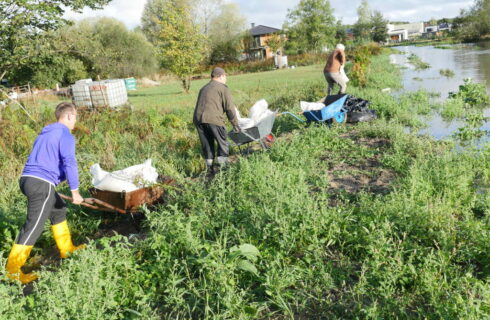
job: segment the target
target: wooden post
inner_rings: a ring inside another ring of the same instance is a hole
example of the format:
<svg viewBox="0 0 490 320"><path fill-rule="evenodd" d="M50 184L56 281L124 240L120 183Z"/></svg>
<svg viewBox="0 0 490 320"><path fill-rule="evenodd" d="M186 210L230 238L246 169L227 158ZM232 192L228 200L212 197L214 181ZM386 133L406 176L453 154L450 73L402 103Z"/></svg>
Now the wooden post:
<svg viewBox="0 0 490 320"><path fill-rule="evenodd" d="M105 107L109 107L108 106L107 98L104 92L103 87L100 83L99 85L99 87L104 101ZM101 81L100 79L100 75L97 75L97 78L99 82Z"/></svg>

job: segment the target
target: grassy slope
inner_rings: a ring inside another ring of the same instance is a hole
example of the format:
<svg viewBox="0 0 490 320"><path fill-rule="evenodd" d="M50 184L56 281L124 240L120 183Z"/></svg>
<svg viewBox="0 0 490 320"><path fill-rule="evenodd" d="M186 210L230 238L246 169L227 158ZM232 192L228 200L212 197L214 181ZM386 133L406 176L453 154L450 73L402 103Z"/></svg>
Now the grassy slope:
<svg viewBox="0 0 490 320"><path fill-rule="evenodd" d="M187 176L198 170L199 156L195 133L189 122L195 95L161 98L160 89L173 93L172 86L141 90L145 96L131 98L135 105L187 108L171 116L152 111L133 114L106 114L82 119L89 133L78 132L80 165L85 169L91 161L101 161L110 169L142 161L147 155L155 159L159 170L179 177L185 188L175 194L167 204L147 213L149 233L145 240L138 242L121 238L90 241L88 248L58 266L43 270L33 294L27 298L20 296L21 287L0 283L0 313L11 319L54 318L109 319L133 318L198 319L268 319L297 318L312 319L385 318L472 319L489 317L490 292L486 280L490 274L488 247L490 203L490 153L486 150L451 153L452 146L404 133L404 125L418 125L417 115L431 111L426 93L403 95L399 101L379 91L383 88L399 86L398 71L389 65L386 57L376 57L371 68L368 88L348 88L350 93L369 99L381 118L375 122L329 129L323 126L306 127L285 116L278 119L275 131L284 134L270 151L243 158L211 183L186 180ZM233 77L229 81L239 103L246 105L264 95L276 108L295 110L299 99L314 101L324 93L324 84L317 67ZM374 162L380 170L392 172L394 177L384 193L352 192L332 188L332 181L342 178L371 176L375 181L381 173L366 164ZM2 194L3 214L9 222L20 225L25 203L17 191L13 174ZM104 216L74 207L69 218L78 237L90 239ZM261 254L256 261L253 254L236 254L232 247L252 243ZM284 84L285 78L280 72L291 72L294 81L299 81L299 72L312 78L307 84ZM17 226L12 227L3 220L6 232L1 237L7 249ZM31 141L19 131L16 137L22 155ZM38 245L47 248L54 244L46 232ZM86 188L89 182L85 172L83 183ZM258 90L256 79L264 79ZM13 170L22 164L14 161ZM194 91L201 85L194 82Z"/></svg>
<svg viewBox="0 0 490 320"><path fill-rule="evenodd" d="M314 66L302 67L294 69L288 69L269 72L256 73L237 75L228 77L228 85L237 104L247 110L257 98L264 98L269 101L272 97L277 96L277 91L290 90L296 90L303 87L313 81L321 81L323 78L322 70L323 66L316 65ZM137 108L148 109L157 108L166 112L181 112L192 113L196 100L197 95L201 87L205 85L210 80L204 79L202 80L196 80L192 82L190 93L184 94L179 81L174 81L161 86L149 88L142 88L134 92L129 92L129 101Z"/></svg>

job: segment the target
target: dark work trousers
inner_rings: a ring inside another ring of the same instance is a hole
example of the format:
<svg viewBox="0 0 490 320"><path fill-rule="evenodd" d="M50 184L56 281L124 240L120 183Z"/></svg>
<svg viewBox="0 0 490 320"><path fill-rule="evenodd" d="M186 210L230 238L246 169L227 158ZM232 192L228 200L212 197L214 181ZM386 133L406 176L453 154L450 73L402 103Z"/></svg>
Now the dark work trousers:
<svg viewBox="0 0 490 320"><path fill-rule="evenodd" d="M56 191L54 185L44 180L34 177L24 176L20 178L19 184L22 192L28 199L27 218L16 241L16 244L26 245L33 246L43 231L45 222L49 218L53 226L66 220L66 204Z"/></svg>
<svg viewBox="0 0 490 320"><path fill-rule="evenodd" d="M202 152L205 159L214 159L216 155L215 150L215 141L216 141L218 149L217 157L228 157L229 153L229 145L228 145L226 128L222 126L218 126L216 125L203 123L196 125L200 140L202 148Z"/></svg>

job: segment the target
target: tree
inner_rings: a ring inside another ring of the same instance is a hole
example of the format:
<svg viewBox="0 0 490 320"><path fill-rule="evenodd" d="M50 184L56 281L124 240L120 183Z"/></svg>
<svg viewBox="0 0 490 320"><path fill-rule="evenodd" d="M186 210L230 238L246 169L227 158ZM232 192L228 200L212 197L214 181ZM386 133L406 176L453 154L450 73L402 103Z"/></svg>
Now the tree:
<svg viewBox="0 0 490 320"><path fill-rule="evenodd" d="M42 1L40 0L2 0L0 3L0 51L2 52L0 56L0 80L11 70L27 63L31 59L37 55L38 51L37 46L43 43L42 37L46 34L47 31L55 30L67 23L62 17L66 9L70 9L76 12L80 12L85 7L89 7L93 9L100 9L112 0L79 0L75 1L59 0Z"/></svg>
<svg viewBox="0 0 490 320"><path fill-rule="evenodd" d="M240 13L238 4L233 3L229 3L222 6L219 14L214 17L210 22L208 32L211 50L210 60L211 64L226 61L233 61L237 60L239 55L242 50L241 36L246 28L246 18Z"/></svg>
<svg viewBox="0 0 490 320"><path fill-rule="evenodd" d="M139 77L148 75L157 71L157 63L153 47L140 32L129 31L123 23L115 19L109 18L100 18L96 19L85 19L71 26L66 26L45 36L43 46L38 46L38 55L32 59L29 64L20 66L14 70L12 80L22 83L29 82L39 87L53 87L56 83L69 84L79 79L87 77L95 78L99 76L106 78L119 78L131 76Z"/></svg>
<svg viewBox="0 0 490 320"><path fill-rule="evenodd" d="M161 19L158 23L160 26L160 31L157 40L157 47L158 53L162 66L176 75L181 79L184 90L187 94L190 88L191 76L196 69L203 60L207 49L204 35L200 32L199 27L194 24L191 18L191 10L187 3L180 0L168 0L164 5Z"/></svg>
<svg viewBox="0 0 490 320"><path fill-rule="evenodd" d="M353 31L356 38L359 42L369 41L371 38L370 34L372 26L372 22L371 20L372 16L370 8L367 0L362 0L360 5L357 10L358 19L354 26Z"/></svg>
<svg viewBox="0 0 490 320"><path fill-rule="evenodd" d="M159 22L163 19L164 9L167 0L148 0L145 5L141 19L141 27L144 34L151 43L156 44L161 28Z"/></svg>
<svg viewBox="0 0 490 320"><path fill-rule="evenodd" d="M346 43L348 39L347 34L347 30L348 26L344 25L343 25L341 20L338 20L336 24L336 28L335 39L336 39L338 43Z"/></svg>
<svg viewBox="0 0 490 320"><path fill-rule="evenodd" d="M335 19L333 15L333 11L328 0L301 0L295 9L288 11L286 22L283 29L287 32L288 40L286 44L286 50L290 52L320 51L326 46L335 42L335 34L336 30Z"/></svg>
<svg viewBox="0 0 490 320"><path fill-rule="evenodd" d="M381 12L376 10L373 13L371 20L371 39L376 42L385 42L388 37L388 32L387 34L388 29L387 26L388 20L384 18Z"/></svg>
<svg viewBox="0 0 490 320"><path fill-rule="evenodd" d="M211 30L212 26L215 22L217 16L219 15L223 17L222 10L228 10L232 11L232 14L236 14L236 12L239 12L239 8L237 4L233 3L225 4L223 7L223 0L190 0L191 9L194 22L201 27L201 31L206 35L210 35ZM225 8L230 5L237 8Z"/></svg>
<svg viewBox="0 0 490 320"><path fill-rule="evenodd" d="M200 31L205 35L209 34L211 22L219 13L221 11L223 0L181 0L182 4L188 6L191 13L191 19L194 25L199 27ZM145 5L141 20L142 26L142 31L150 42L155 43L159 35L161 28L159 22L164 18L164 6L171 0L148 0Z"/></svg>
<svg viewBox="0 0 490 320"><path fill-rule="evenodd" d="M482 38L486 35L490 34L490 0L475 0L473 6L468 10L461 10L460 16L454 20L454 27L456 31L457 36L467 41L477 40Z"/></svg>
<svg viewBox="0 0 490 320"><path fill-rule="evenodd" d="M281 34L277 33L272 33L274 34L271 34L269 39L266 42L267 45L274 54L278 51L283 49L286 41L285 36Z"/></svg>

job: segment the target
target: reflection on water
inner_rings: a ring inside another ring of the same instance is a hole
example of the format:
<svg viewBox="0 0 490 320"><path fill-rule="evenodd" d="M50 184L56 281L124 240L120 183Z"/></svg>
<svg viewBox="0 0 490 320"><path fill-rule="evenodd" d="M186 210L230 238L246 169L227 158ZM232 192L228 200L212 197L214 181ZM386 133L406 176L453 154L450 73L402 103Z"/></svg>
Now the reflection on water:
<svg viewBox="0 0 490 320"><path fill-rule="evenodd" d="M402 52L406 52L408 54L397 54L390 57L392 63L406 67L403 73L403 79L404 89L411 92L424 89L430 92L435 92L440 93L440 99L443 100L447 98L449 92L457 91L465 78L472 78L475 82L486 83L487 90L490 94L490 42L485 42L478 45L471 44L461 45L453 45L451 49L439 49L432 46L417 47L413 46L400 46L395 48ZM421 58L421 60L430 64L431 68L422 70L417 70L406 60L411 52ZM455 73L454 77L446 77L439 74L442 69L450 69Z"/></svg>
<svg viewBox="0 0 490 320"><path fill-rule="evenodd" d="M405 67L403 71L403 80L404 91L414 92L422 89L439 94L439 97L435 99L442 102L447 99L449 92L456 92L459 88L465 78L472 78L474 82L485 83L488 91L490 94L490 41L478 44L453 45L451 49L441 49L430 46L419 47L411 46L400 46L395 48L407 54L396 54L389 56L392 63ZM420 131L421 134L428 134L437 139L442 139L450 137L455 132L464 125L464 121L459 120L445 121L439 114L435 114L426 120L428 127ZM407 58L412 53L417 55L421 60L430 64L431 68L422 70L415 70L414 66L408 63ZM445 70L450 69L455 73L454 77L445 77L440 74L440 70ZM490 130L490 123L486 122L481 129L484 130ZM486 117L490 117L490 108L484 111ZM480 143L490 140L488 134Z"/></svg>

